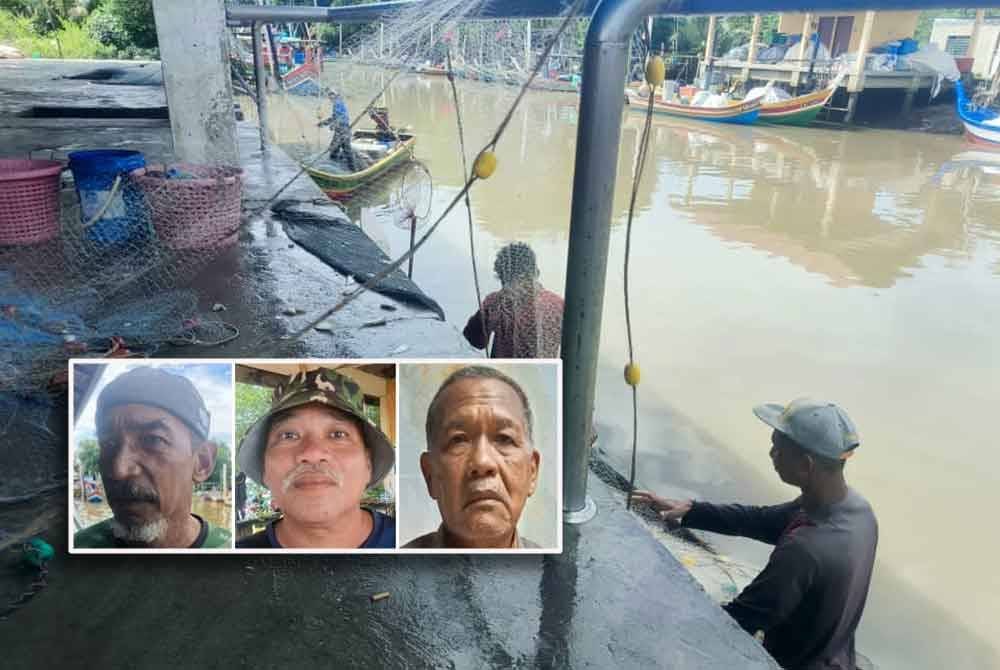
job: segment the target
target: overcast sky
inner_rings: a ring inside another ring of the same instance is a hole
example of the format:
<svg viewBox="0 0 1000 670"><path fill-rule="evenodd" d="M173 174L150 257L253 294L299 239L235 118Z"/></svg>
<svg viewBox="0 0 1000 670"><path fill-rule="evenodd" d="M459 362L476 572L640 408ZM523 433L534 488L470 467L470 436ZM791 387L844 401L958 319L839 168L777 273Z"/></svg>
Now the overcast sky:
<svg viewBox="0 0 1000 670"><path fill-rule="evenodd" d="M154 359L109 362L104 372L74 428L75 440L96 435L95 416L97 398L104 387L114 379L132 369L139 367L154 367L185 376L194 384L204 399L210 415L210 431L212 437L222 439L232 448L233 440L232 434L234 421L233 410L232 366L228 363L181 363L165 361L161 362Z"/></svg>

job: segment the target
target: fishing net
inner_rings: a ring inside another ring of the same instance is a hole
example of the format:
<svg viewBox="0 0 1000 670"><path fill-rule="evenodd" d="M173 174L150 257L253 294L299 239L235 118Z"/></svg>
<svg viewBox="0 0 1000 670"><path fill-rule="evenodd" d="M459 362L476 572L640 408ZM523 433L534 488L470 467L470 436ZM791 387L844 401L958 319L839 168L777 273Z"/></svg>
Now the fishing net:
<svg viewBox="0 0 1000 670"><path fill-rule="evenodd" d="M215 259L232 248L240 221L241 176L235 168L174 164L152 167L117 180L106 189L92 192L82 183L63 177L55 236L41 242L0 246L0 387L0 457L5 475L0 481L0 499L16 501L50 492L54 481L65 482L65 396L68 358L148 356L164 352L164 347L225 342L235 333L219 314L199 308L199 291L192 281Z"/></svg>
<svg viewBox="0 0 1000 670"><path fill-rule="evenodd" d="M267 136L309 170L309 176L392 259L402 259L398 267L429 295L442 296L445 315L484 354L506 357L557 356L559 348L565 247L538 249L530 220L488 222L476 201L481 197L493 202L521 189L519 174L537 137L551 135L554 125L576 117L584 40L589 22L581 3L569 4L564 16L530 20L479 20L480 0L451 0L401 11L372 24L278 25L261 32L263 51L270 54L275 46L292 45L293 60L277 69L267 68ZM502 284L497 253L517 241L539 254L535 278L507 287ZM252 35L249 28L236 29L230 39L244 89L253 88ZM295 56L309 62L315 42L322 43L324 56L314 88L294 87ZM491 182L476 185L464 196L477 157L484 146L495 152L500 168ZM568 212L569 182L552 195ZM247 118L257 119L255 103L249 95L242 101ZM486 319L476 318L482 304Z"/></svg>

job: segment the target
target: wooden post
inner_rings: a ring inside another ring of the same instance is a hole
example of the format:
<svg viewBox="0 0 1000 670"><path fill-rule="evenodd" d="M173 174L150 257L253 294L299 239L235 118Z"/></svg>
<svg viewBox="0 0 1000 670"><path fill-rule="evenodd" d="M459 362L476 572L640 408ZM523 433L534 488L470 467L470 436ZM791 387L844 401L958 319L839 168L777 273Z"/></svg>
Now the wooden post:
<svg viewBox="0 0 1000 670"><path fill-rule="evenodd" d="M532 23L531 19L528 19L526 25L525 48L525 68L526 72L530 72L532 68L532 51L531 47L532 33Z"/></svg>
<svg viewBox="0 0 1000 670"><path fill-rule="evenodd" d="M985 9L977 9L975 15L973 27L970 37L965 56L975 58L978 43L985 17ZM984 71L984 76L989 74Z"/></svg>
<svg viewBox="0 0 1000 670"><path fill-rule="evenodd" d="M710 84L711 78L712 63L714 55L715 40L715 36L717 24L717 17L713 15L709 17L708 33L706 43L704 59L705 67L704 72L705 84L704 88L708 89Z"/></svg>
<svg viewBox="0 0 1000 670"><path fill-rule="evenodd" d="M748 82L750 78L750 67L755 61L756 52L758 43L761 26L761 14L754 14L753 19L749 48L745 66L743 70L743 76L744 82Z"/></svg>
<svg viewBox="0 0 1000 670"><path fill-rule="evenodd" d="M806 58L806 50L813 31L812 32L813 13L806 13L804 17L801 39L799 44L796 62L796 68L791 77L790 84L796 90L800 82L803 65Z"/></svg>
<svg viewBox="0 0 1000 670"><path fill-rule="evenodd" d="M848 93L857 93L864 89L864 81L867 56L871 41L872 30L876 13L875 11L866 11L865 18L857 55L857 60L850 78L848 89ZM853 118L852 112L848 112L848 116ZM851 120L845 119L848 123Z"/></svg>

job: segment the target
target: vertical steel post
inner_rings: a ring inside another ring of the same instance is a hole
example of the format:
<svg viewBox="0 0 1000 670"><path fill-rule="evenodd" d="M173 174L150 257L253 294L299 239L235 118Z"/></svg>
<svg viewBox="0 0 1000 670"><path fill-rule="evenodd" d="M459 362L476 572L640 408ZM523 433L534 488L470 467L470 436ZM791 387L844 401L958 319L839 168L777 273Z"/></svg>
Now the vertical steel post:
<svg viewBox="0 0 1000 670"><path fill-rule="evenodd" d="M261 150L265 151L267 147L268 114L267 107L267 88L265 78L265 71L262 54L263 42L261 35L261 24L255 21L252 25L252 42L258 116Z"/></svg>

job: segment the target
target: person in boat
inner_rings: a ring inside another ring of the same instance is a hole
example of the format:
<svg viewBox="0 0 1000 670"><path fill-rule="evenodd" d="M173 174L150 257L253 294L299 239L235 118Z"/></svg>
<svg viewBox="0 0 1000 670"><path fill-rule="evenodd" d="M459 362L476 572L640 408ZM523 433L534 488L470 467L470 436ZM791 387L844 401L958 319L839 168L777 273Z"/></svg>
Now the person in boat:
<svg viewBox="0 0 1000 670"><path fill-rule="evenodd" d="M767 403L754 408L755 415L772 428L770 456L780 480L801 490L801 496L790 502L772 506L717 505L699 501L667 499L646 491L633 492L633 500L649 503L668 522L679 523L685 527L753 538L776 546L762 572L724 609L750 634L763 633L764 646L783 668L813 670L856 667L855 633L863 612L871 581L878 536L877 520L869 503L844 480L844 465L860 444L855 426L844 410L832 403L800 398L786 405Z"/></svg>
<svg viewBox="0 0 1000 670"><path fill-rule="evenodd" d="M202 396L192 382L183 376L152 367L139 367L118 376L103 389L97 400L96 423L98 436L100 473L112 518L78 531L73 539L75 548L231 548L230 531L211 524L191 510L194 485L207 480L214 471L217 445L209 440L210 416Z"/></svg>
<svg viewBox="0 0 1000 670"><path fill-rule="evenodd" d="M250 428L241 442L237 455L238 466L250 478L267 487L271 491L273 505L282 511L282 518L272 522L262 531L237 541L236 549L325 548L395 548L395 520L388 515L360 506L365 490L382 482L394 465L395 451L387 437L366 418L363 407L363 394L357 382L330 369L320 368L291 376L287 384L276 388L270 410Z"/></svg>
<svg viewBox="0 0 1000 670"><path fill-rule="evenodd" d="M327 90L327 95L331 102L332 107L330 117L320 122L320 127L330 127L333 134L330 144L330 159L341 164L350 172L356 172L362 169L361 162L352 147L352 140L353 136L350 115L346 103L341 95L333 88Z"/></svg>
<svg viewBox="0 0 1000 670"><path fill-rule="evenodd" d="M537 548L537 544L519 535L517 526L526 503L536 490L541 457L534 445L531 405L523 389L514 379L492 367L469 366L453 372L439 387L428 408L425 427L427 450L420 456L420 467L430 497L437 502L442 521L438 529L410 541L404 548L429 549L465 548L498 549Z"/></svg>
<svg viewBox="0 0 1000 670"><path fill-rule="evenodd" d="M501 289L486 296L480 309L468 321L463 332L470 345L480 349L486 349L491 334L494 339L490 356L496 358L556 358L559 353L564 303L561 297L541 286L535 253L527 243L513 242L503 247L496 256L494 270L501 284Z"/></svg>

